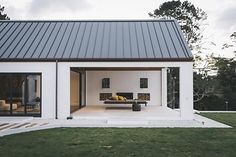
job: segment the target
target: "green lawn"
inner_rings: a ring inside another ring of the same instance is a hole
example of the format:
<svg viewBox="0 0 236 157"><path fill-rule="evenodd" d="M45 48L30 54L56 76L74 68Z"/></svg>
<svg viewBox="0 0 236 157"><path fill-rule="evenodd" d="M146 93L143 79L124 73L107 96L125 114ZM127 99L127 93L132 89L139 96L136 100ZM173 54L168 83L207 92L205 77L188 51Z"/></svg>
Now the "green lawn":
<svg viewBox="0 0 236 157"><path fill-rule="evenodd" d="M82 156L95 157L111 157L115 156L117 157L134 156L147 157L151 156L166 157L172 156L177 157L191 156L208 157L236 157L236 129L188 129L184 128L148 129L142 128L128 129L106 128L61 128L59 129L53 129L13 135L4 137L0 137L0 157L15 157L19 156L26 157L47 157L59 157L64 156L71 157L75 156L78 157ZM226 123L236 127L236 114L207 114L209 113L203 115L209 117L210 117Z"/></svg>
<svg viewBox="0 0 236 157"><path fill-rule="evenodd" d="M236 113L201 113L201 115L207 117L218 121L223 123L227 124L236 128Z"/></svg>

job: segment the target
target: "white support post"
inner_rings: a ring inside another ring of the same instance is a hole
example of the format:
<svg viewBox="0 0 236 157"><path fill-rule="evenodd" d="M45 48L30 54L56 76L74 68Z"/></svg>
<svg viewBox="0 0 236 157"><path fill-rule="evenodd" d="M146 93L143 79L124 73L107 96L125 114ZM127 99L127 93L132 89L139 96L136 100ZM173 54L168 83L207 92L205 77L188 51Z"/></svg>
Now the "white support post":
<svg viewBox="0 0 236 157"><path fill-rule="evenodd" d="M162 68L161 71L161 88L162 92L161 90L162 99L160 100L162 100L162 104L160 105L167 107L167 68Z"/></svg>
<svg viewBox="0 0 236 157"><path fill-rule="evenodd" d="M194 119L193 118L193 63L191 62L189 63L185 63L184 65L180 66L180 109L181 119L190 120Z"/></svg>
<svg viewBox="0 0 236 157"><path fill-rule="evenodd" d="M64 119L70 116L70 67L68 66L66 66L62 63L58 63L58 118L60 119Z"/></svg>

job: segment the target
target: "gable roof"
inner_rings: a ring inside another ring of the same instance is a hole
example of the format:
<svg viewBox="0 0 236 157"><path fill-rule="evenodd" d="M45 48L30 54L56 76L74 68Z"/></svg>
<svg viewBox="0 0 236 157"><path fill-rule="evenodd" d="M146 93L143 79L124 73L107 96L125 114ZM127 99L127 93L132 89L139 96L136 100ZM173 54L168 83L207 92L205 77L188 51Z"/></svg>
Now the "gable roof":
<svg viewBox="0 0 236 157"><path fill-rule="evenodd" d="M53 61L57 60L62 61L192 61L193 57L191 52L187 45L179 26L175 20L104 20L90 21L85 21L0 21L0 61Z"/></svg>

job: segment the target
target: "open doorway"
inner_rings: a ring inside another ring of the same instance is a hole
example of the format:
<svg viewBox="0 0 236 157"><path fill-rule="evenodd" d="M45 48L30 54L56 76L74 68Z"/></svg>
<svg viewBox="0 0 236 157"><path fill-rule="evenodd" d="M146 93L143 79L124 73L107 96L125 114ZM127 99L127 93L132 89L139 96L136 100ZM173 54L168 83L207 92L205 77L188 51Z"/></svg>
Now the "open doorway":
<svg viewBox="0 0 236 157"><path fill-rule="evenodd" d="M70 75L70 113L72 113L76 111L85 106L85 80L86 80L85 76L85 72L77 69L75 68L71 68Z"/></svg>

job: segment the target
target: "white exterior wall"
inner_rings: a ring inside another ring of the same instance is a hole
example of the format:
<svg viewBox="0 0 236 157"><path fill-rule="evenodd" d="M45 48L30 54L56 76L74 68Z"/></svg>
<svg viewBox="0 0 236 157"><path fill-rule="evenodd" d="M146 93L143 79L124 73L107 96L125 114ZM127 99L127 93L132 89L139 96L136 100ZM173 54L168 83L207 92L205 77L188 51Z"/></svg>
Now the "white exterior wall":
<svg viewBox="0 0 236 157"><path fill-rule="evenodd" d="M87 74L87 106L92 105L104 105L103 101L99 101L99 93L112 93L114 97L118 91L119 92L132 92L134 98L137 98L137 94L140 93L150 93L150 101L148 101L148 105L156 105L160 106L161 104L161 86L160 71L130 71L132 72L126 71L88 71ZM148 88L140 88L140 78L148 78ZM102 79L105 78L110 78L110 88L102 88Z"/></svg>
<svg viewBox="0 0 236 157"><path fill-rule="evenodd" d="M180 84L180 108L181 118L184 119L193 119L193 64L191 63L186 63L186 66L181 66L179 72L180 70Z"/></svg>
<svg viewBox="0 0 236 157"><path fill-rule="evenodd" d="M28 62L27 63L17 62L1 62L0 65L0 73L41 73L42 75L42 93L41 100L42 98L41 110L42 118L55 118L55 94L56 82L55 84L56 76L55 70L56 66L55 63L51 63L47 62L48 63L36 62L32 63Z"/></svg>
<svg viewBox="0 0 236 157"><path fill-rule="evenodd" d="M60 119L64 119L70 116L70 68L69 63L58 63L58 118ZM68 66L65 66L66 65Z"/></svg>
<svg viewBox="0 0 236 157"><path fill-rule="evenodd" d="M192 62L124 62L63 62L59 62L58 65L58 118L62 118L64 119L70 115L70 67L124 67L145 67L157 67L161 68L166 67L180 67L180 101L181 119L193 119L193 83ZM32 63L28 62L0 62L0 73L6 72L7 73L11 72L12 73L32 73L34 72L38 73L42 73L42 109L42 118L55 118L56 107L56 103L55 101L56 95L55 91L56 87L56 62L48 62L44 63L40 62L36 62ZM149 87L152 86L150 81L149 83ZM151 99L153 97L151 94Z"/></svg>
<svg viewBox="0 0 236 157"><path fill-rule="evenodd" d="M162 103L161 101L162 106L166 106L167 108L167 68L162 68L161 71L161 91Z"/></svg>

